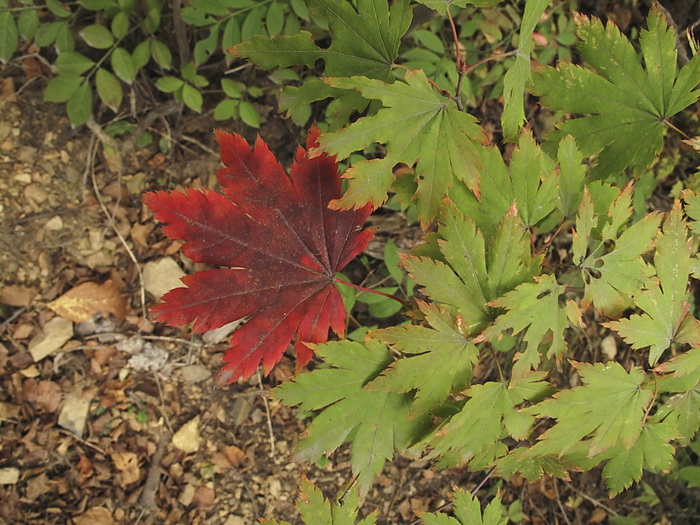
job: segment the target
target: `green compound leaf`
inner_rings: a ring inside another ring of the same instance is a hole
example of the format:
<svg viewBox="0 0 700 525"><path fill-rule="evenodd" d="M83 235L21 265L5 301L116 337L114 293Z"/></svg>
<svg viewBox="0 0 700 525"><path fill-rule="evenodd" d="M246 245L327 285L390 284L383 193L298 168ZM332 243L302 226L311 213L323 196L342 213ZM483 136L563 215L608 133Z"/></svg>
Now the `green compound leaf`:
<svg viewBox="0 0 700 525"><path fill-rule="evenodd" d="M557 179L554 162L538 146L530 133L523 133L513 153L509 168L506 166L498 147L488 147L480 149L483 165L480 171L480 199L458 182L449 194L457 205L472 218L485 235L493 235L496 226L511 207L515 200L522 225L526 227L534 226L554 209L557 203Z"/></svg>
<svg viewBox="0 0 700 525"><path fill-rule="evenodd" d="M534 45L532 35L536 25L549 4L551 0L531 0L526 3L520 30L519 42L514 63L507 72L504 77L503 91L504 105L501 121L504 135L508 140L516 137L519 128L526 119L524 109L523 98L525 86L531 75L530 56Z"/></svg>
<svg viewBox="0 0 700 525"><path fill-rule="evenodd" d="M549 385L543 380L545 373L538 372L530 375L510 389L505 383L493 382L472 386L467 392L469 398L460 411L423 442L432 448L428 457L443 456L442 463L464 465L469 463L471 468L477 469L492 464L495 459L506 454L508 448L500 440L508 435L519 440L525 439L530 433L535 418L531 415L515 408L531 396L540 398L542 393L550 391Z"/></svg>
<svg viewBox="0 0 700 525"><path fill-rule="evenodd" d="M585 283L584 305L593 302L595 306L611 317L619 317L623 310L633 304L631 298L647 284L653 274L653 269L642 259L642 255L650 249L662 217L656 213L651 213L619 234L619 230L625 225L631 216L632 188L629 184L612 204L606 221L594 237L593 232L598 230L598 219L589 191L585 191L576 222L573 244L574 263L582 270Z"/></svg>
<svg viewBox="0 0 700 525"><path fill-rule="evenodd" d="M573 362L580 375L584 385L560 392L552 399L546 400L526 410L539 416L557 419L557 423L543 434L537 444L530 449L532 454L562 456L585 440L585 445L588 451L588 457L593 457L619 444L629 449L636 442L642 430L642 424L646 408L653 394L649 388L642 388L646 376L643 370L635 367L628 373L616 362L590 364Z"/></svg>
<svg viewBox="0 0 700 525"><path fill-rule="evenodd" d="M474 117L455 108L450 108L429 83L422 70L409 70L402 81L391 84L362 77L327 79L331 86L344 89L357 89L364 98L381 100L384 106L376 115L359 119L347 128L320 136L318 150L343 158L374 143L386 144L385 158L356 162L345 172L344 177L349 179L348 189L340 199L331 202L331 206L342 209L360 207L368 202L377 208L386 200L388 191L394 179L392 170L399 162L415 168L417 184L416 199L417 213L424 227L436 217L443 199L455 180L462 180L474 193L479 194L479 169L481 162L476 144L484 138L483 132Z"/></svg>
<svg viewBox="0 0 700 525"><path fill-rule="evenodd" d="M376 379L369 384L369 388L404 393L415 390L416 394L410 409L411 416L424 414L445 401L451 392L458 392L467 387L472 376L472 367L477 362L479 351L463 331L463 321L459 316L456 320L448 313L439 307L419 301L419 306L430 326L398 326L371 332L371 336L405 354L406 358L395 361Z"/></svg>
<svg viewBox="0 0 700 525"><path fill-rule="evenodd" d="M19 31L13 15L8 9L0 10L0 62L7 63L11 58L17 48L19 41Z"/></svg>
<svg viewBox="0 0 700 525"><path fill-rule="evenodd" d="M298 459L314 461L338 448L344 441L352 441L351 452L351 463L361 495L365 495L373 479L381 470L386 460L392 458L395 449L404 450L415 442L431 425L430 419L425 416L409 418L410 396L388 392L364 389L365 385L379 374L392 360L387 347L376 341L369 339L365 345L349 341L342 341L313 346L316 353L332 368L318 369L310 373L297 376L295 380L284 384L273 391L273 396L289 406L299 404L302 410L322 410L307 429L306 437L300 441L297 453Z"/></svg>
<svg viewBox="0 0 700 525"><path fill-rule="evenodd" d="M92 105L93 101L92 94L92 90L88 81L84 81L67 102L67 113L72 126L75 127L84 124L92 114Z"/></svg>
<svg viewBox="0 0 700 525"><path fill-rule="evenodd" d="M376 514L372 513L361 521L357 521L357 511L359 504L356 491L352 490L345 494L342 504L338 502L333 504L324 498L323 493L307 479L303 477L300 483L300 495L296 504L304 524L309 525L376 525ZM287 521L271 521L262 519L262 525L290 525Z"/></svg>
<svg viewBox="0 0 700 525"><path fill-rule="evenodd" d="M678 356L656 368L659 373L673 373L671 377L664 377L659 380L659 391L673 394L656 412L655 419L666 422L674 426L678 432L680 445L687 446L700 428L700 348L694 348L686 353Z"/></svg>
<svg viewBox="0 0 700 525"><path fill-rule="evenodd" d="M271 39L263 36L256 36L231 48L229 52L241 58L245 58L264 69L302 65L312 68L320 58L324 61L324 75L330 77L347 77L358 75L390 81L392 77L391 71L398 53L401 38L407 31L412 19L412 13L408 0L401 0L390 4L384 0L358 0L356 9L346 0L308 0L309 8L314 15L327 20L332 40L331 45L324 49L315 44L311 34L305 30L291 36L279 36ZM339 91L316 82L293 88L295 95L287 98L283 108L292 111L306 104L332 96L336 99ZM339 113L347 117L354 109L363 110L368 103L356 93L341 93ZM283 95L288 92L290 88L284 88Z"/></svg>
<svg viewBox="0 0 700 525"><path fill-rule="evenodd" d="M540 361L539 347L544 343L546 335L551 334L552 340L545 353L548 358L555 357L559 362L566 353L567 347L564 337L564 331L568 326L567 316L564 308L559 306L560 295L564 293L565 287L558 284L554 275L543 275L535 278L536 283L524 283L502 297L488 304L493 307L507 309L506 313L502 315L477 338L475 342L500 339L506 331L512 329L514 335L524 331L523 339L527 345L526 349L522 354L518 353L514 357L515 364L512 373L513 378L522 378L532 369L536 369Z"/></svg>
<svg viewBox="0 0 700 525"><path fill-rule="evenodd" d="M673 461L675 449L669 442L677 437L676 429L667 423L651 423L644 426L639 437L631 447L627 448L621 444L609 451L606 455L611 457L603 469L603 473L611 498L641 479L643 468L649 470L657 472L668 472Z"/></svg>
<svg viewBox="0 0 700 525"><path fill-rule="evenodd" d="M423 513L419 514L422 525L506 525L508 521L506 510L503 506L498 497L496 497L487 505L482 514L480 502L467 491L461 489L457 489L454 496L453 505L455 518L442 513Z"/></svg>
<svg viewBox="0 0 700 525"><path fill-rule="evenodd" d="M610 328L618 332L623 339L635 349L649 348L649 365L654 366L663 352L670 347L671 343L677 340L682 322L688 314L687 290L691 256L693 252L692 239L688 239L688 231L682 216L680 201L676 201L663 228L663 232L657 237L654 261L658 278L652 288L643 291L635 296L635 304L646 313L639 315L633 315L629 318L605 324Z"/></svg>
<svg viewBox="0 0 700 525"><path fill-rule="evenodd" d="M627 167L638 174L651 164L663 147L666 120L696 101L700 92L694 89L700 81L700 53L678 72L676 66L677 53L675 32L659 9L652 9L647 20L648 29L642 31L640 42L645 68L641 63L632 45L611 21L605 27L599 19L575 14L576 32L581 41L577 45L584 58L598 73L570 64L560 64L558 69L544 68L534 79L534 93L543 97L543 103L554 109L583 114L586 116L565 121L550 138L556 145L561 137L570 134L576 138L583 153L588 156L599 154L597 164L592 171L593 177L602 178L619 173Z"/></svg>
<svg viewBox="0 0 700 525"><path fill-rule="evenodd" d="M122 89L118 79L110 72L105 69L99 68L96 74L96 87L99 98L104 104L116 113L122 101L123 95Z"/></svg>
<svg viewBox="0 0 700 525"><path fill-rule="evenodd" d="M505 216L494 237L489 241L487 250L483 235L476 228L470 218L466 217L452 204L446 204L442 212L439 233L442 237L438 244L444 261L428 257L402 256L402 263L416 283L424 288L423 293L454 316L462 318L464 325L460 330L469 335L481 332L495 317L495 313L487 306L488 302L511 290L539 273L541 258L532 258L528 236L518 222L517 211L512 210Z"/></svg>
<svg viewBox="0 0 700 525"><path fill-rule="evenodd" d="M94 24L86 27L79 32L80 36L84 39L87 44L92 47L98 49L106 49L110 47L114 44L114 38L109 29L104 26L98 24Z"/></svg>

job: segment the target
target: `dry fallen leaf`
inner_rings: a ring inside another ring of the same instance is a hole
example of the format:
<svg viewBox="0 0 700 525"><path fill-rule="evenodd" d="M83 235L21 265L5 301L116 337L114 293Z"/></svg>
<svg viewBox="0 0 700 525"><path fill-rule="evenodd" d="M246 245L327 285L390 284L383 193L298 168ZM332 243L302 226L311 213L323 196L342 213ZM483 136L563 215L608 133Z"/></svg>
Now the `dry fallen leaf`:
<svg viewBox="0 0 700 525"><path fill-rule="evenodd" d="M104 507L92 507L82 514L77 516L73 517L73 523L76 525L93 525L97 524L104 525L111 525L115 523L112 517L112 512L108 509Z"/></svg>
<svg viewBox="0 0 700 525"><path fill-rule="evenodd" d="M173 435L172 442L175 447L186 453L193 453L199 450L203 440L199 432L200 417L197 416L186 423Z"/></svg>
<svg viewBox="0 0 700 525"><path fill-rule="evenodd" d="M132 452L114 452L111 456L115 466L122 473L121 480L121 486L124 487L139 480L140 478L140 470L138 464L138 458L136 454Z"/></svg>
<svg viewBox="0 0 700 525"><path fill-rule="evenodd" d="M28 346L29 350L34 362L38 362L63 346L69 340L73 337L73 323L66 319L59 317L55 317L45 324L41 333L34 337L30 342Z"/></svg>
<svg viewBox="0 0 700 525"><path fill-rule="evenodd" d="M181 278L185 276L185 272L180 267L175 260L169 257L165 257L155 261L149 261L144 265L143 270L144 288L158 300L166 293L172 289L182 286Z"/></svg>
<svg viewBox="0 0 700 525"><path fill-rule="evenodd" d="M72 432L79 437L82 437L85 431L90 403L89 399L84 399L71 394L67 396L58 418L58 424L62 427Z"/></svg>
<svg viewBox="0 0 700 525"><path fill-rule="evenodd" d="M40 381L33 379L26 379L23 384L23 392L25 399L31 403L38 412L51 413L56 411L61 401L62 395L61 388L58 383L44 380Z"/></svg>
<svg viewBox="0 0 700 525"><path fill-rule="evenodd" d="M119 319L124 319L126 315L127 303L127 296L121 294L115 283L108 279L101 285L94 282L87 282L75 287L48 305L57 315L74 322L82 322L90 320L96 313L111 313Z"/></svg>
<svg viewBox="0 0 700 525"><path fill-rule="evenodd" d="M10 285L2 287L0 290L0 303L3 304L16 307L28 307L36 294L36 290L31 288L17 285Z"/></svg>

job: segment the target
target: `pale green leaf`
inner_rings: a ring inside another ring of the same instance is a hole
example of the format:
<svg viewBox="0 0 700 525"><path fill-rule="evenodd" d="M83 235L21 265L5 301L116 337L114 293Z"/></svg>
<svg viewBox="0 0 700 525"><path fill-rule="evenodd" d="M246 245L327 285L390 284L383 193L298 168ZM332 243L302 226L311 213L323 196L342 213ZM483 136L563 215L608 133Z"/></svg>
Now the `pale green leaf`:
<svg viewBox="0 0 700 525"><path fill-rule="evenodd" d="M168 47L164 43L159 40L154 38L155 39L151 39L151 53L152 57L157 64L161 67L167 70L172 68L172 55Z"/></svg>
<svg viewBox="0 0 700 525"><path fill-rule="evenodd" d="M200 92L195 87L188 83L184 83L182 87L182 99L186 106L195 111L201 113L203 101L203 98Z"/></svg>
<svg viewBox="0 0 700 525"><path fill-rule="evenodd" d="M0 62L6 63L10 60L18 46L19 40L19 31L13 14L8 10L0 10Z"/></svg>
<svg viewBox="0 0 700 525"><path fill-rule="evenodd" d="M453 319L451 315L438 307L420 301L419 305L430 327L424 326L397 326L371 332L371 336L402 352L406 357L393 362L379 377L370 383L369 388L405 393L415 389L416 394L410 409L412 415L416 415L426 413L446 400L450 392L458 392L467 387L472 376L472 368L478 358L478 350L463 331L461 318Z"/></svg>
<svg viewBox="0 0 700 525"><path fill-rule="evenodd" d="M86 43L92 47L98 49L106 49L110 47L114 44L114 38L110 30L104 26L97 24L93 24L82 29L79 33Z"/></svg>
<svg viewBox="0 0 700 525"><path fill-rule="evenodd" d="M92 105L93 101L92 96L92 90L88 81L85 80L67 102L67 113L72 126L75 127L84 124L92 114Z"/></svg>
<svg viewBox="0 0 700 525"><path fill-rule="evenodd" d="M131 84L135 79L138 71L134 64L131 54L126 50L120 47L118 47L113 50L111 57L111 62L112 68L117 77L128 84Z"/></svg>
<svg viewBox="0 0 700 525"><path fill-rule="evenodd" d="M94 61L79 53L70 51L59 54L54 64L60 74L71 75L80 75L90 69L95 63Z"/></svg>
<svg viewBox="0 0 700 525"><path fill-rule="evenodd" d="M21 12L17 19L17 26L20 34L27 40L31 40L33 39L40 24L38 13L38 9L26 9ZM2 22L0 22L0 27L2 27Z"/></svg>
<svg viewBox="0 0 700 525"><path fill-rule="evenodd" d="M559 167L559 185L557 201L557 206L566 219L574 216L581 202L583 194L586 169L582 163L583 159L583 155L579 150L573 136L568 135L560 141L557 155Z"/></svg>
<svg viewBox="0 0 700 525"><path fill-rule="evenodd" d="M605 177L616 174L627 168L638 174L651 164L662 148L665 129L664 121L696 101L700 92L695 89L700 79L700 54L696 56L678 72L676 65L676 38L674 29L669 27L661 10L652 8L647 19L647 29L642 31L640 40L645 68L627 38L610 21L605 28L599 19L575 15L576 32L580 40L577 45L586 62L596 69L597 73L571 64L560 64L558 69L544 68L534 79L534 93L543 97L543 103L554 109L583 114L583 117L566 120L550 138L552 143L558 143L560 138L568 134L575 136L583 155L599 154L597 164L592 171L593 177Z"/></svg>
<svg viewBox="0 0 700 525"><path fill-rule="evenodd" d="M169 76L159 78L156 82L156 87L160 90L164 92L169 93L174 92L181 88L184 84L183 80L175 77Z"/></svg>
<svg viewBox="0 0 700 525"><path fill-rule="evenodd" d="M676 201L663 227L663 231L657 237L654 263L658 279L652 287L643 291L635 296L635 304L645 312L641 315L633 315L626 319L608 323L607 326L618 332L623 339L635 349L649 348L649 365L654 366L661 355L675 341L682 322L688 312L687 291L692 246L682 214L680 202Z"/></svg>
<svg viewBox="0 0 700 525"><path fill-rule="evenodd" d="M454 518L442 513L420 513L420 520L423 525L506 525L508 521L506 510L503 506L498 497L496 497L487 505L482 514L481 506L479 500L467 491L462 489L456 489L453 500Z"/></svg>
<svg viewBox="0 0 700 525"><path fill-rule="evenodd" d="M523 98L525 86L531 75L530 57L533 46L532 34L541 17L551 0L531 0L526 3L521 24L518 45L515 62L506 73L504 77L503 94L504 106L501 118L504 136L508 139L512 139L516 137L519 128L525 120L525 116Z"/></svg>
<svg viewBox="0 0 700 525"><path fill-rule="evenodd" d="M44 100L51 102L66 102L69 100L84 81L83 77L76 75L61 74L51 79L46 88L44 95Z"/></svg>
<svg viewBox="0 0 700 525"><path fill-rule="evenodd" d="M405 450L430 426L430 420L424 416L409 418L410 397L389 392L364 389L365 385L379 374L392 360L386 347L378 342L369 339L366 345L348 341L342 341L313 346L316 354L332 367L319 369L307 374L302 374L274 390L273 395L287 405L299 405L302 410L322 410L307 429L306 436L300 441L297 453L299 459L313 461L338 448L343 442L351 440L351 464L361 495L365 495L374 476L380 472L385 461L393 456L395 450Z"/></svg>
<svg viewBox="0 0 700 525"><path fill-rule="evenodd" d="M99 98L109 108L116 112L121 104L123 95L121 86L117 78L110 72L102 68L99 68L96 74L96 87Z"/></svg>
<svg viewBox="0 0 700 525"><path fill-rule="evenodd" d="M504 383L489 382L472 386L467 392L469 398L460 411L452 417L435 432L424 441L431 449L428 457L436 457L444 455L457 456L459 465L468 464L475 469L491 464L496 458L505 455L507 448L500 440L508 435L519 440L525 439L531 431L534 419L531 415L515 408L526 400L519 390L508 388ZM525 382L542 383L543 374L537 373L529 376Z"/></svg>
<svg viewBox="0 0 700 525"><path fill-rule="evenodd" d="M603 469L603 473L611 498L631 486L633 482L639 481L642 475L643 468L657 472L667 472L672 464L675 450L668 442L676 437L676 430L671 426L664 423L651 423L644 426L639 437L631 447L619 445L610 452L611 457Z"/></svg>
<svg viewBox="0 0 700 525"><path fill-rule="evenodd" d="M544 401L526 410L541 417L556 418L556 424L542 435L536 445L531 449L533 454L562 456L584 441L590 458L619 444L629 448L636 442L641 431L646 408L654 393L648 388L641 388L646 376L643 370L635 367L628 373L616 362L590 364L584 363L574 363L584 385L560 392L551 399Z"/></svg>
<svg viewBox="0 0 700 525"><path fill-rule="evenodd" d="M539 349L548 334L551 334L551 342L545 350L546 357L555 358L559 362L566 353L567 347L564 337L564 330L569 326L565 310L559 306L560 295L564 293L565 287L559 285L554 275L542 275L533 283L524 283L502 297L488 304L493 307L502 308L508 311L496 319L495 323L488 327L476 341L500 339L506 330L512 330L514 335L524 331L523 339L527 346L524 352L514 356L515 363L512 373L512 378L523 378L532 369L537 369L541 357Z"/></svg>
<svg viewBox="0 0 700 525"><path fill-rule="evenodd" d="M239 104L239 109L241 120L247 125L256 129L260 127L260 115L257 109L249 101L242 100Z"/></svg>
<svg viewBox="0 0 700 525"><path fill-rule="evenodd" d="M688 445L695 435L700 427L700 348L694 348L657 367L658 371L664 373L673 373L671 377L662 377L659 381L659 391L674 394L665 401L663 405L659 407L655 415L656 420L667 422L677 429L680 443L684 446Z"/></svg>
<svg viewBox="0 0 700 525"><path fill-rule="evenodd" d="M471 115L450 107L429 83L424 73L419 70L411 70L404 76L404 81L391 84L362 77L328 79L330 85L345 89L357 89L364 98L381 100L384 106L376 115L362 118L342 130L322 135L319 140L319 150L335 155L342 159L346 158L353 152L374 143L386 144L385 158L356 162L345 172L344 177L349 179L348 189L340 199L332 201L331 205L340 208L360 207L368 202L377 207L386 200L388 190L394 179L392 170L399 162L415 168L415 175L418 186L416 193L417 213L424 227L436 217L442 200L455 180L461 180L478 195L480 159L477 144L483 137L483 132Z"/></svg>

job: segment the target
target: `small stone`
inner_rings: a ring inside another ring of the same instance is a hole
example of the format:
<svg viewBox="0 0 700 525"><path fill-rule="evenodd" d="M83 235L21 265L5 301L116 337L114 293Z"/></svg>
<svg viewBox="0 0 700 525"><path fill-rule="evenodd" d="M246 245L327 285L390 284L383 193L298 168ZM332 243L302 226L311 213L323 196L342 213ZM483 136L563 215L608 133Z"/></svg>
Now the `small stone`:
<svg viewBox="0 0 700 525"><path fill-rule="evenodd" d="M211 371L200 365L190 365L182 368L181 370L183 379L186 383L190 384L194 384L205 380L210 378L212 374Z"/></svg>
<svg viewBox="0 0 700 525"><path fill-rule="evenodd" d="M45 229L51 231L58 231L63 229L63 223L62 219L59 215L55 215L45 223Z"/></svg>
<svg viewBox="0 0 700 525"><path fill-rule="evenodd" d="M73 337L73 323L66 319L59 317L55 317L46 323L41 333L34 337L28 345L30 353L35 362L38 362L60 348Z"/></svg>
<svg viewBox="0 0 700 525"><path fill-rule="evenodd" d="M17 182L24 184L30 184L32 181L31 174L27 173L21 173L14 176L13 179Z"/></svg>
<svg viewBox="0 0 700 525"><path fill-rule="evenodd" d="M14 467L4 468L0 469L0 484L15 484L19 481L19 477L20 473L19 469Z"/></svg>
<svg viewBox="0 0 700 525"><path fill-rule="evenodd" d="M166 293L172 289L182 286L181 279L185 274L175 260L169 257L165 257L155 261L151 261L145 264L143 270L144 286L146 290L158 300Z"/></svg>

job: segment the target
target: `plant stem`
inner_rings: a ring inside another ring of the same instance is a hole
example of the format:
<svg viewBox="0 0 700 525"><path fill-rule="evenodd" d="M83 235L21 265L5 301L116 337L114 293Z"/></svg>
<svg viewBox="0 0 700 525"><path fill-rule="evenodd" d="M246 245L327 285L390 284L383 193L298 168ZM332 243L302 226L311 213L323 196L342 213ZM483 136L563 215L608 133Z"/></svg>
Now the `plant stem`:
<svg viewBox="0 0 700 525"><path fill-rule="evenodd" d="M363 292L371 293L383 296L394 300L401 303L403 305L408 308L414 308L411 302L400 298L392 294L385 293L348 282L339 278L335 277L333 280L334 282L348 286L354 288Z"/></svg>

